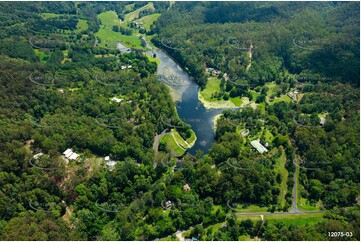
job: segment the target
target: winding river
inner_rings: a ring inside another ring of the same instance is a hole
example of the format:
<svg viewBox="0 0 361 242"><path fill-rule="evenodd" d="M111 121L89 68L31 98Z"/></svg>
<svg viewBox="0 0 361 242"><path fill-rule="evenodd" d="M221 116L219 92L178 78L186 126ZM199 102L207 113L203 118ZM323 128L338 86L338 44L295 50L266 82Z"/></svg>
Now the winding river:
<svg viewBox="0 0 361 242"><path fill-rule="evenodd" d="M177 64L165 51L158 49L157 50L148 45L151 51L147 53L151 55L155 54L160 61L157 72L159 79L169 86L174 94L179 97L176 101L176 107L179 117L186 123L190 124L197 137L197 139L194 145L188 152L193 155L199 150L207 153L214 139L213 120L217 114L221 114L224 109L206 109L202 103L198 100L198 85L194 82L192 77Z"/></svg>

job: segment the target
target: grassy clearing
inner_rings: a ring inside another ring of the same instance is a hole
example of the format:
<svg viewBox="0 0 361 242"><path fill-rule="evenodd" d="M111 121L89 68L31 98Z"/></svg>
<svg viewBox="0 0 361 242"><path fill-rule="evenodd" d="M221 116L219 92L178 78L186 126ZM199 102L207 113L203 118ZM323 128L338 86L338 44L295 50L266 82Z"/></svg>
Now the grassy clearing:
<svg viewBox="0 0 361 242"><path fill-rule="evenodd" d="M162 142L166 142L167 144L168 149L169 149L174 152L174 153L176 156L180 156L184 154L186 150L179 146L171 134L168 134L164 135L161 141Z"/></svg>
<svg viewBox="0 0 361 242"><path fill-rule="evenodd" d="M106 27L112 29L112 26L115 25L120 26L120 18L119 20L118 16L115 11L108 11L106 12L105 12L98 14L98 17L101 21L101 25Z"/></svg>
<svg viewBox="0 0 361 242"><path fill-rule="evenodd" d="M76 27L77 31L80 32L88 29L88 25L86 20L79 19Z"/></svg>
<svg viewBox="0 0 361 242"><path fill-rule="evenodd" d="M173 130L172 128L171 133L174 137L176 141L181 146L185 149L191 148L196 140L196 136L192 129L192 132L191 137L187 138L189 139L184 140L178 132L174 129Z"/></svg>
<svg viewBox="0 0 361 242"><path fill-rule="evenodd" d="M318 117L321 118L326 118L326 116L330 113L327 112L322 113L318 114Z"/></svg>
<svg viewBox="0 0 361 242"><path fill-rule="evenodd" d="M212 232L212 237L216 234L214 233L218 233L216 232L221 229L224 223L225 222L220 222L222 223L216 223L218 224L211 225L206 228L205 229L205 233L203 234L207 234L208 230L211 230Z"/></svg>
<svg viewBox="0 0 361 242"><path fill-rule="evenodd" d="M241 106L242 102L241 98L239 97L233 97L235 98L230 98L230 99L232 102L233 103L237 106Z"/></svg>
<svg viewBox="0 0 361 242"><path fill-rule="evenodd" d="M250 92L252 96L254 101L255 101L260 94L261 93L255 92L257 91L250 90Z"/></svg>
<svg viewBox="0 0 361 242"><path fill-rule="evenodd" d="M298 208L304 211L319 211L321 210L322 202L323 201L319 201L315 204L311 204L308 200L309 199L301 198L300 196L300 201L298 205Z"/></svg>
<svg viewBox="0 0 361 242"><path fill-rule="evenodd" d="M134 10L133 9L135 4L134 3L132 4L125 5L125 9L128 11Z"/></svg>
<svg viewBox="0 0 361 242"><path fill-rule="evenodd" d="M276 83L267 83L266 86L268 88L267 97L271 97L272 95L276 95L277 91L280 90L280 89Z"/></svg>
<svg viewBox="0 0 361 242"><path fill-rule="evenodd" d="M199 92L198 97L199 95L199 100L204 104L206 108L223 108L221 107L227 108L231 108L240 106L242 103L242 101L240 97L232 98L226 101L222 99L220 101L216 98L212 98L212 94L215 94L216 92L220 92L220 86L221 80L215 77L210 77L207 82L206 86L203 90Z"/></svg>
<svg viewBox="0 0 361 242"><path fill-rule="evenodd" d="M125 23L131 22L133 20L137 18L138 18L139 14L142 10L149 9L154 10L154 4L152 3L148 3L148 4L140 8L136 9L136 10L125 15L124 20Z"/></svg>
<svg viewBox="0 0 361 242"><path fill-rule="evenodd" d="M215 77L212 77L208 79L207 83L205 88L200 92L202 96L203 96L206 101L218 101L216 98L212 98L212 94L217 93L215 92L220 92L220 86L221 80Z"/></svg>
<svg viewBox="0 0 361 242"><path fill-rule="evenodd" d="M268 220L268 223L274 224L280 222L281 222L287 225L298 225L315 224L324 220L323 218L323 214L298 214L296 215L266 215L264 216L265 220Z"/></svg>
<svg viewBox="0 0 361 242"><path fill-rule="evenodd" d="M288 172L286 168L285 169L286 159L286 155L284 151L283 151L281 156L280 157L276 159L275 170L276 172L280 174L281 178L280 190L279 199L279 205L280 203L282 207L285 205L286 201L285 196L287 192L287 182Z"/></svg>
<svg viewBox="0 0 361 242"><path fill-rule="evenodd" d="M190 147L192 147L194 144L197 138L195 133L192 129L191 131L191 136L187 139L186 140L189 145L190 143Z"/></svg>
<svg viewBox="0 0 361 242"><path fill-rule="evenodd" d="M139 19L140 22L144 22L143 23L142 27L146 29L148 31L150 30L150 26L162 15L158 13L155 14L153 14L145 16Z"/></svg>
<svg viewBox="0 0 361 242"><path fill-rule="evenodd" d="M185 141L175 129L173 129L172 128L171 133L175 139L178 144L184 148L189 148L190 145Z"/></svg>
<svg viewBox="0 0 361 242"><path fill-rule="evenodd" d="M255 205L251 205L247 206L243 205L238 205L236 209L237 209L236 213L243 213L260 212L267 212L268 207L262 207Z"/></svg>
<svg viewBox="0 0 361 242"><path fill-rule="evenodd" d="M237 217L237 219L235 220L240 221L247 220L249 219L254 221L255 222L259 220L261 220L261 216L259 215L256 215L252 216L243 216Z"/></svg>
<svg viewBox="0 0 361 242"><path fill-rule="evenodd" d="M44 19L47 20L47 19L54 18L62 16L62 14L50 13L42 13L38 14Z"/></svg>
<svg viewBox="0 0 361 242"><path fill-rule="evenodd" d="M102 21L102 25L101 25L99 30L95 35L100 38L101 42L99 45L105 47L106 42L111 42L115 43L115 42L119 41L124 45L129 48L136 48L140 49L144 48L141 45L141 41L138 36L129 36L123 35L119 32L116 32L112 31L112 26L115 25L121 26L120 21L117 15L114 11L109 11L98 14L98 18Z"/></svg>
<svg viewBox="0 0 361 242"><path fill-rule="evenodd" d="M288 103L292 101L292 100L289 96L285 95L282 95L278 98L276 98L270 103L271 105L276 103L284 101L284 102Z"/></svg>
<svg viewBox="0 0 361 242"><path fill-rule="evenodd" d="M273 141L274 137L272 133L267 129L266 128L265 135L265 139L266 141L271 143Z"/></svg>
<svg viewBox="0 0 361 242"><path fill-rule="evenodd" d="M112 31L111 29L105 29L101 27L101 28L95 35L101 39L101 43L99 45L104 47L106 42L114 42L119 41L124 45L129 48L142 48L140 39L136 36L127 36L120 34L122 33Z"/></svg>

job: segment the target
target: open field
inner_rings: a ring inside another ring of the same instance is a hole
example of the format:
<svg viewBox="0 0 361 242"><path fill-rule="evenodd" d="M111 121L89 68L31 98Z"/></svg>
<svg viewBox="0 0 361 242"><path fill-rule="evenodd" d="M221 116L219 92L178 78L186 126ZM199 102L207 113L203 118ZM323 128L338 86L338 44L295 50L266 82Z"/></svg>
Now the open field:
<svg viewBox="0 0 361 242"><path fill-rule="evenodd" d="M289 96L285 95L281 95L278 99L277 96L270 104L272 105L273 104L284 101L284 102L288 103L292 101L292 100Z"/></svg>
<svg viewBox="0 0 361 242"><path fill-rule="evenodd" d="M112 26L115 25L120 25L120 18L119 20L118 16L115 11L109 11L105 12L98 14L98 17L101 21L101 25L106 26L108 28L112 29Z"/></svg>
<svg viewBox="0 0 361 242"><path fill-rule="evenodd" d="M158 13L149 15L143 17L136 21L139 21L145 23L141 26L148 31L150 30L150 27L154 22L155 21L162 15Z"/></svg>
<svg viewBox="0 0 361 242"><path fill-rule="evenodd" d="M124 20L125 23L131 22L133 20L137 18L138 18L139 14L142 10L149 9L153 9L154 11L154 4L152 3L148 3L148 4L140 8L136 9L136 10L125 15Z"/></svg>
<svg viewBox="0 0 361 242"><path fill-rule="evenodd" d="M207 109L212 108L234 108L241 105L243 103L242 102L241 98L237 97L226 101L222 99L220 101L216 98L212 98L212 94L215 94L216 92L220 92L220 86L221 80L215 77L211 77L207 82L206 86L203 90L198 92L198 95L199 99L204 105Z"/></svg>
<svg viewBox="0 0 361 242"><path fill-rule="evenodd" d="M86 20L80 19L79 19L76 27L78 32L84 31L84 30L88 29L88 25Z"/></svg>
<svg viewBox="0 0 361 242"><path fill-rule="evenodd" d="M144 47L141 46L141 41L138 36L131 36L123 35L119 32L116 32L112 31L112 26L115 25L121 26L120 21L117 15L114 11L106 11L108 12L101 13L97 16L102 22L102 24L99 30L95 35L100 38L101 41L99 45L104 47L106 42L114 42L112 43L119 41L124 45L129 48L136 48L140 49Z"/></svg>
<svg viewBox="0 0 361 242"><path fill-rule="evenodd" d="M112 31L111 29L105 29L101 27L101 28L95 35L101 39L101 43L98 45L103 46L105 46L105 43L108 42L114 42L119 41L124 45L130 48L141 48L141 43L140 39L136 36L130 36L122 35L121 33Z"/></svg>
<svg viewBox="0 0 361 242"><path fill-rule="evenodd" d="M39 14L43 19L47 20L46 19L54 18L62 16L62 14L50 13L41 13Z"/></svg>
<svg viewBox="0 0 361 242"><path fill-rule="evenodd" d="M299 214L295 215L265 215L263 219L268 220L269 223L274 224L278 222L280 222L289 225L298 225L315 224L324 220L323 218L323 214Z"/></svg>
<svg viewBox="0 0 361 242"><path fill-rule="evenodd" d="M186 150L184 149L180 146L176 142L171 134L165 134L162 139L161 142L166 142L168 148L173 151L176 156L180 156L184 154Z"/></svg>
<svg viewBox="0 0 361 242"><path fill-rule="evenodd" d="M282 207L286 204L285 196L287 192L287 182L288 172L286 168L285 169L286 159L286 155L284 151L283 151L281 156L280 157L276 159L275 170L276 172L280 174L281 178L280 190L279 201L279 205L280 203Z"/></svg>

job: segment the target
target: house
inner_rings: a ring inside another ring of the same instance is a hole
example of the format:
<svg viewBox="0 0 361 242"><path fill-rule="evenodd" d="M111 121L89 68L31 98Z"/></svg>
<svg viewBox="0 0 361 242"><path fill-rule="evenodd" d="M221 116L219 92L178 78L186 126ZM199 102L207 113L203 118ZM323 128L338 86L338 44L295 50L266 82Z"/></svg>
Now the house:
<svg viewBox="0 0 361 242"><path fill-rule="evenodd" d="M191 189L190 187L187 183L183 186L183 190L188 191L192 190Z"/></svg>
<svg viewBox="0 0 361 242"><path fill-rule="evenodd" d="M104 159L106 162L106 166L107 164L108 168L110 171L114 170L116 163L116 161L114 161L109 157L111 156L105 156Z"/></svg>
<svg viewBox="0 0 361 242"><path fill-rule="evenodd" d="M32 157L35 159L39 159L43 154L44 153L39 153L37 154L36 154Z"/></svg>
<svg viewBox="0 0 361 242"><path fill-rule="evenodd" d="M214 75L218 75L222 72L219 70L217 70L213 68L206 68L206 70L209 74Z"/></svg>
<svg viewBox="0 0 361 242"><path fill-rule="evenodd" d="M68 148L67 150L63 152L63 159L64 157L67 161L68 162L72 160L76 160L79 156L79 155L72 151L73 150Z"/></svg>
<svg viewBox="0 0 361 242"><path fill-rule="evenodd" d="M127 69L126 68L126 66L121 66L121 70Z"/></svg>
<svg viewBox="0 0 361 242"><path fill-rule="evenodd" d="M132 68L132 65L128 65L127 68L130 69Z"/></svg>
<svg viewBox="0 0 361 242"><path fill-rule="evenodd" d="M295 94L291 92L290 92L287 94L290 98L295 99Z"/></svg>
<svg viewBox="0 0 361 242"><path fill-rule="evenodd" d="M266 152L268 152L268 150L258 141L260 140L253 140L252 142L251 140L251 145L255 148L256 148L258 152L262 154Z"/></svg>
<svg viewBox="0 0 361 242"><path fill-rule="evenodd" d="M320 120L320 124L323 125L325 124L326 120L325 118L321 117Z"/></svg>
<svg viewBox="0 0 361 242"><path fill-rule="evenodd" d="M165 204L165 208L168 209L172 206L172 202L171 201L167 201Z"/></svg>
<svg viewBox="0 0 361 242"><path fill-rule="evenodd" d="M110 100L118 103L119 103L124 99L114 97Z"/></svg>
<svg viewBox="0 0 361 242"><path fill-rule="evenodd" d="M106 162L106 164L108 167L109 171L110 171L114 170L116 163L116 161L110 160Z"/></svg>

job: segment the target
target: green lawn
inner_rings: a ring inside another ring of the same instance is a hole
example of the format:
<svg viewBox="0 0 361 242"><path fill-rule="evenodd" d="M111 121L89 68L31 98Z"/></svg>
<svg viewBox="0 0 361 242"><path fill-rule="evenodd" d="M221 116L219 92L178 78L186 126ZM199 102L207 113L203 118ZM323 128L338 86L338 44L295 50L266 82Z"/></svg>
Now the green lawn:
<svg viewBox="0 0 361 242"><path fill-rule="evenodd" d="M125 5L124 9L125 8L128 12L129 11L133 10L135 4L134 3L132 4Z"/></svg>
<svg viewBox="0 0 361 242"><path fill-rule="evenodd" d="M130 48L142 48L140 39L136 36L130 36L122 35L121 33L112 31L111 29L105 29L101 27L100 29L95 35L101 39L101 43L98 45L105 47L105 43L110 42L115 46L115 42L119 41L124 45Z"/></svg>
<svg viewBox="0 0 361 242"><path fill-rule="evenodd" d="M253 98L253 101L255 101L260 94L261 93L255 92L257 91L250 90L250 92Z"/></svg>
<svg viewBox="0 0 361 242"><path fill-rule="evenodd" d="M283 207L285 204L286 203L285 196L287 192L287 182L288 172L286 168L285 169L286 159L286 155L284 151L283 151L281 156L280 157L276 159L275 170L275 171L281 175L281 179L279 199L278 203Z"/></svg>
<svg viewBox="0 0 361 242"><path fill-rule="evenodd" d="M98 17L101 21L101 25L106 26L108 28L112 29L113 24L114 25L116 25L120 26L120 18L119 20L118 16L115 11L108 11L106 12L105 12L98 14Z"/></svg>
<svg viewBox="0 0 361 242"><path fill-rule="evenodd" d="M273 134L267 129L266 128L265 135L265 140L268 142L272 142L274 138Z"/></svg>
<svg viewBox="0 0 361 242"><path fill-rule="evenodd" d="M42 13L38 14L44 19L47 20L47 19L54 18L62 16L62 14L50 13Z"/></svg>
<svg viewBox="0 0 361 242"><path fill-rule="evenodd" d="M309 211L319 211L322 209L320 209L322 205L322 201L319 201L315 204L310 204L310 203L307 199L300 197L299 199L300 203L299 201L298 207L300 210Z"/></svg>
<svg viewBox="0 0 361 242"><path fill-rule="evenodd" d="M98 14L98 18L102 21L102 25L101 25L99 30L95 35L101 39L101 43L99 45L103 47L105 47L107 43L111 42L112 47L109 48L115 48L117 40L118 41L122 42L121 43L129 48L132 48L143 49L142 45L141 47L141 41L138 36L129 36L123 35L119 32L116 32L112 31L112 25L116 25L120 26L121 24L119 19L117 15L114 11L109 11Z"/></svg>
<svg viewBox="0 0 361 242"><path fill-rule="evenodd" d="M276 83L267 83L265 86L268 88L267 97L271 97L271 96L276 94L279 89L280 91L280 89Z"/></svg>
<svg viewBox="0 0 361 242"><path fill-rule="evenodd" d="M172 150L175 154L176 156L180 156L184 154L186 150L181 147L176 143L171 134L168 134L164 135L161 141L162 142L166 142L167 144L168 149Z"/></svg>
<svg viewBox="0 0 361 242"><path fill-rule="evenodd" d="M272 105L272 104L284 101L284 102L288 103L292 101L292 100L289 96L285 95L281 95L279 98L275 98L270 104Z"/></svg>
<svg viewBox="0 0 361 242"><path fill-rule="evenodd" d="M268 223L273 224L278 223L276 222L281 222L287 225L298 225L315 224L324 220L323 218L323 214L299 214L295 215L265 215L263 219L268 220Z"/></svg>
<svg viewBox="0 0 361 242"><path fill-rule="evenodd" d="M268 208L269 207L262 207L255 205L238 205L236 209L238 210L234 212L241 213L259 212L266 212Z"/></svg>
<svg viewBox="0 0 361 242"><path fill-rule="evenodd" d="M178 143L179 144L184 148L189 148L189 146L180 135L175 129L172 129L171 131L171 135L172 133L175 139Z"/></svg>
<svg viewBox="0 0 361 242"><path fill-rule="evenodd" d="M215 92L220 92L220 86L221 80L215 77L212 77L208 79L206 86L201 92L201 94L207 102L208 101L217 101L217 99L215 98L211 98L212 94L217 93Z"/></svg>
<svg viewBox="0 0 361 242"><path fill-rule="evenodd" d="M242 101L240 97L233 97L235 98L230 98L230 99L236 106L240 106L242 103Z"/></svg>
<svg viewBox="0 0 361 242"><path fill-rule="evenodd" d="M193 146L197 138L195 133L192 129L191 131L192 133L190 137L187 139L185 140L192 146Z"/></svg>
<svg viewBox="0 0 361 242"><path fill-rule="evenodd" d="M140 8L136 9L136 10L125 15L124 20L125 23L131 22L133 20L137 18L138 18L139 14L142 10L149 9L154 9L154 7L153 3L148 3L148 4Z"/></svg>
<svg viewBox="0 0 361 242"><path fill-rule="evenodd" d="M162 15L158 13L149 15L143 17L136 21L139 21L145 23L141 26L144 28L148 31L150 30L150 27L154 22L155 21Z"/></svg>
<svg viewBox="0 0 361 242"><path fill-rule="evenodd" d="M85 30L88 29L88 25L86 20L79 19L76 27L77 31L80 32Z"/></svg>

